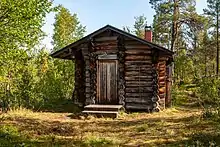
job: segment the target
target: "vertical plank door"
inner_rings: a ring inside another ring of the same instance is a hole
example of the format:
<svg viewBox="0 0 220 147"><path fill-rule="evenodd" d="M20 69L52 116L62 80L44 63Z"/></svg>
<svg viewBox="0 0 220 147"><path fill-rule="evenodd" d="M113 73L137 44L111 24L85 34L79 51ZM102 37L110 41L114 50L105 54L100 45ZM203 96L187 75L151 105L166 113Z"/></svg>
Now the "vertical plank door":
<svg viewBox="0 0 220 147"><path fill-rule="evenodd" d="M117 60L99 60L97 66L98 66L97 77L97 103L100 104L118 104L117 91Z"/></svg>

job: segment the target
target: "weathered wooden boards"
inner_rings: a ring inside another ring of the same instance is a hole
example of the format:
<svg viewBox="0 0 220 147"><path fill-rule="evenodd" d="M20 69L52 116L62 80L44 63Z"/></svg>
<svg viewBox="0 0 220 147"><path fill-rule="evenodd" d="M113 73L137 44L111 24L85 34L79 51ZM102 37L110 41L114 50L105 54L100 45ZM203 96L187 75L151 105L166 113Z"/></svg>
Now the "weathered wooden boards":
<svg viewBox="0 0 220 147"><path fill-rule="evenodd" d="M139 109L148 110L152 109L151 103L152 105L151 99L153 90L152 87L152 68L151 70L152 64L151 49L150 49L145 45L141 45L136 42L134 42L126 41L126 44L125 49L126 47L125 56L125 87L126 87L125 91L126 103L126 108L129 109Z"/></svg>
<svg viewBox="0 0 220 147"><path fill-rule="evenodd" d="M118 103L117 94L117 60L111 60L107 61L103 60L99 60L97 66L98 66L97 77L97 97L96 102L99 104L111 104L113 105Z"/></svg>

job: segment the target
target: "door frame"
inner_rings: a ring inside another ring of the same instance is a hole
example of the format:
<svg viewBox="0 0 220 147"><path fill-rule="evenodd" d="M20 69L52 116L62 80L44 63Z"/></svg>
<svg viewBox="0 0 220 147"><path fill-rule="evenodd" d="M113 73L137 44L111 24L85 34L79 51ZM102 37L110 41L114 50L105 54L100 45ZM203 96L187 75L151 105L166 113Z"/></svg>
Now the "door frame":
<svg viewBox="0 0 220 147"><path fill-rule="evenodd" d="M116 93L117 103L115 105L119 104L118 93L118 59L117 54L106 54L106 53L103 55L98 55L98 57L96 61L97 69L96 74L97 78L96 85L96 100L95 100L97 103L98 105L98 99L100 94L99 89L100 91L100 84L99 86L100 82L99 65L99 61L115 61L116 63Z"/></svg>

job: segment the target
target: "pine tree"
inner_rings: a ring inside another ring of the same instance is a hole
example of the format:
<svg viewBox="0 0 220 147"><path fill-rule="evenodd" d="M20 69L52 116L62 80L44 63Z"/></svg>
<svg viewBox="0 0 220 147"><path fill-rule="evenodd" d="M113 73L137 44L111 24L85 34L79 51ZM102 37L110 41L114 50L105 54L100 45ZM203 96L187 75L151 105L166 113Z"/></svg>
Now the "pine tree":
<svg viewBox="0 0 220 147"><path fill-rule="evenodd" d="M208 9L204 9L205 14L206 14L212 17L214 21L213 25L216 31L216 51L217 49L216 58L216 75L219 75L219 25L220 9L220 0L207 0L207 5Z"/></svg>
<svg viewBox="0 0 220 147"><path fill-rule="evenodd" d="M146 21L146 17L143 15L136 17L135 18L134 31L133 31L135 35L141 38L144 38L144 30L147 23Z"/></svg>
<svg viewBox="0 0 220 147"><path fill-rule="evenodd" d="M127 26L125 26L124 25L123 30L129 33L131 33L137 36L137 37L144 38L144 35L145 27L147 24L147 18L143 15L138 16L134 17L135 21L133 27L131 28Z"/></svg>

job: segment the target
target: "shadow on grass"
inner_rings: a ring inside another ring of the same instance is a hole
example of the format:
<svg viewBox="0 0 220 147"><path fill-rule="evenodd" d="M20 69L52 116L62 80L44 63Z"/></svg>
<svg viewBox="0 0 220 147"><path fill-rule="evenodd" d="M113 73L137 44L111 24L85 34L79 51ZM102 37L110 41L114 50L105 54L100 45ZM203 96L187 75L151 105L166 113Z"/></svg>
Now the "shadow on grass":
<svg viewBox="0 0 220 147"><path fill-rule="evenodd" d="M18 146L23 143L32 146L70 146L74 145L79 146L118 146L131 143L142 146L170 146L189 145L187 146L196 145L205 146L210 143L215 143L216 145L220 145L218 132L215 132L216 126L210 122L200 120L199 116L195 115L189 115L182 117L159 117L145 117L136 119L122 120L110 120L96 119L92 120L76 119L63 120L37 119L22 117L11 118L11 124L17 128L18 135L14 135L13 131L8 133L9 138L5 144L9 143L9 145L13 143ZM82 115L73 115L74 119ZM6 137L1 135L0 144L3 140L2 137ZM114 141L115 138L119 140L119 143Z"/></svg>
<svg viewBox="0 0 220 147"><path fill-rule="evenodd" d="M45 104L38 107L37 111L50 112L66 113L77 113L81 112L82 108L81 108L74 104L72 100L70 99L64 99L62 100L57 100L46 102Z"/></svg>
<svg viewBox="0 0 220 147"><path fill-rule="evenodd" d="M63 132L62 128L61 126L61 130L53 129L51 130L54 132L47 132L47 136L46 134L39 134L37 135L41 135L37 137L36 138L37 134L29 134L21 133L21 129L20 131L16 126L12 125L0 125L0 147L26 147L36 147L43 146L50 147L57 146L55 147L64 146L91 146L96 147L103 146L107 146L111 145L111 147L114 143L110 140L103 138L93 138L95 137L85 140L83 140L79 138L66 138L64 137L68 132ZM27 123L34 122L33 124L38 125L40 125L37 123L33 121L38 121L36 120L20 119L20 122L25 123ZM59 135L63 135L64 136L60 138L56 137ZM30 131L29 128L27 128L26 131ZM34 130L39 128L32 128ZM65 133L66 134L61 134L61 132ZM72 130L67 130L70 132ZM34 139L33 135L36 137Z"/></svg>
<svg viewBox="0 0 220 147"><path fill-rule="evenodd" d="M186 140L182 140L174 142L168 142L167 145L172 146L177 146L181 145L190 146L196 146L194 147L199 146L203 147L214 146L219 146L220 144L220 134L216 133L217 134L207 133L196 133L194 134L188 137L190 138Z"/></svg>

